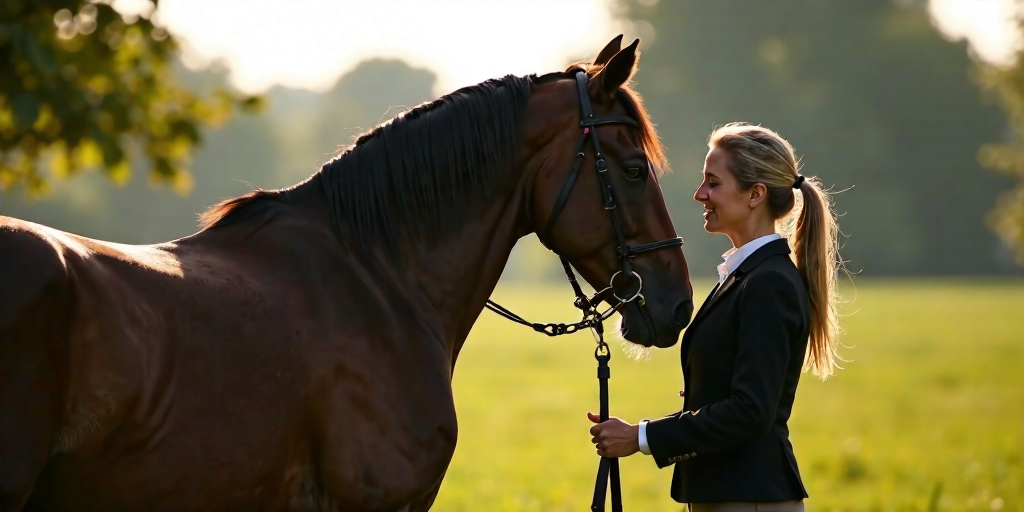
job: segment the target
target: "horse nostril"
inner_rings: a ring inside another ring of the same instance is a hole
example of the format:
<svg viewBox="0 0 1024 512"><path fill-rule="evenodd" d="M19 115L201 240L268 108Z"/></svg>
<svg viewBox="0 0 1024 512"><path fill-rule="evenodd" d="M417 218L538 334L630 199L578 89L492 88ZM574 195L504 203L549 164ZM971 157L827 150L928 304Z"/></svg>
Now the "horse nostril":
<svg viewBox="0 0 1024 512"><path fill-rule="evenodd" d="M686 327L690 322L694 308L691 300L684 300L678 304L674 311L673 318L675 324L679 327Z"/></svg>

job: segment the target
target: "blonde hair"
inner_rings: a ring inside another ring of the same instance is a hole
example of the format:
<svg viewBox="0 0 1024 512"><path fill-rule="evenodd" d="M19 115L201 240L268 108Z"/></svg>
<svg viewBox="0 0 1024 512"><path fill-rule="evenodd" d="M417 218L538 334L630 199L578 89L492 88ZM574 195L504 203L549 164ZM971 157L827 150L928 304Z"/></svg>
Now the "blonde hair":
<svg viewBox="0 0 1024 512"><path fill-rule="evenodd" d="M799 163L792 145L785 139L770 129L746 123L731 123L717 129L711 134L708 144L710 148L722 148L729 156L728 168L737 180L742 190L748 190L756 183L763 183L767 189L767 203L779 233L794 242L794 260L807 288L811 312L810 337L803 370L810 369L823 380L832 375L838 366L836 346L839 333L836 285L837 273L843 266L838 254L838 227L832 207L830 194L816 177L800 177ZM800 192L801 208L796 212L797 198L796 189Z"/></svg>

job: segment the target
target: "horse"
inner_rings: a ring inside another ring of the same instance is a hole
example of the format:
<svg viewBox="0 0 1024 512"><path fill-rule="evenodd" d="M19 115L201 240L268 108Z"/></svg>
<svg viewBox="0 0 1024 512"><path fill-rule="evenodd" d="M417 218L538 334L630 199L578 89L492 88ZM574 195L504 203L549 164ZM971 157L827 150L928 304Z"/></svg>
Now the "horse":
<svg viewBox="0 0 1024 512"><path fill-rule="evenodd" d="M662 348L674 345L693 314L692 288L685 255L667 211L658 179L668 169L663 149L640 97L629 85L638 61L639 38L623 49L620 34L593 58L550 73L489 79L416 106L368 130L303 181L287 188L254 190L208 208L194 234L160 244L130 245L92 239L16 218L0 217L0 511L123 511L423 511L431 508L456 447L457 425L451 382L457 357L519 239L533 233L595 288L610 291L598 299L621 314L621 335L631 343Z"/></svg>

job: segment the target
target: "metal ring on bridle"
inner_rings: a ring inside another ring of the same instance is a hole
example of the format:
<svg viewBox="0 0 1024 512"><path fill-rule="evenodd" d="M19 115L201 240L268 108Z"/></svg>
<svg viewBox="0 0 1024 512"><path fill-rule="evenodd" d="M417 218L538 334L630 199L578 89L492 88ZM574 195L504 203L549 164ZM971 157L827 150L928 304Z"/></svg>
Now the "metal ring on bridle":
<svg viewBox="0 0 1024 512"><path fill-rule="evenodd" d="M631 275L637 278L639 286L635 294L627 300L618 296L614 288L614 281L617 276L623 272L620 270L613 275L609 282L609 287L611 288L613 296L623 304L631 302L641 296L643 283L640 275L633 270L631 270Z"/></svg>

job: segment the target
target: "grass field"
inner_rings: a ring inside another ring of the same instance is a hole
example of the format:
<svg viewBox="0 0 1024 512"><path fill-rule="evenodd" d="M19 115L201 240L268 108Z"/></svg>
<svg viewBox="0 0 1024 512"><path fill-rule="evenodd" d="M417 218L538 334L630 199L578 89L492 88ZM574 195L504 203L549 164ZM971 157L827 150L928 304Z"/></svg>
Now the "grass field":
<svg viewBox="0 0 1024 512"><path fill-rule="evenodd" d="M844 370L825 383L805 373L790 426L798 460L810 495L808 511L1024 511L1024 282L960 281L858 281L855 289L844 289L844 298L854 301L845 307ZM484 311L456 366L454 385L460 428L458 447L433 510L441 511L588 511L598 460L590 441L586 411L597 411L597 385L592 336L586 332L550 339ZM617 343L612 343L611 413L633 422L680 409L678 347L651 352L646 360L629 360ZM672 468L658 470L650 458L639 454L622 460L624 508L628 511L682 511L668 495ZM545 321L577 320L568 285L553 287L499 288L492 298L528 318ZM696 298L701 301L713 283L697 283Z"/></svg>

